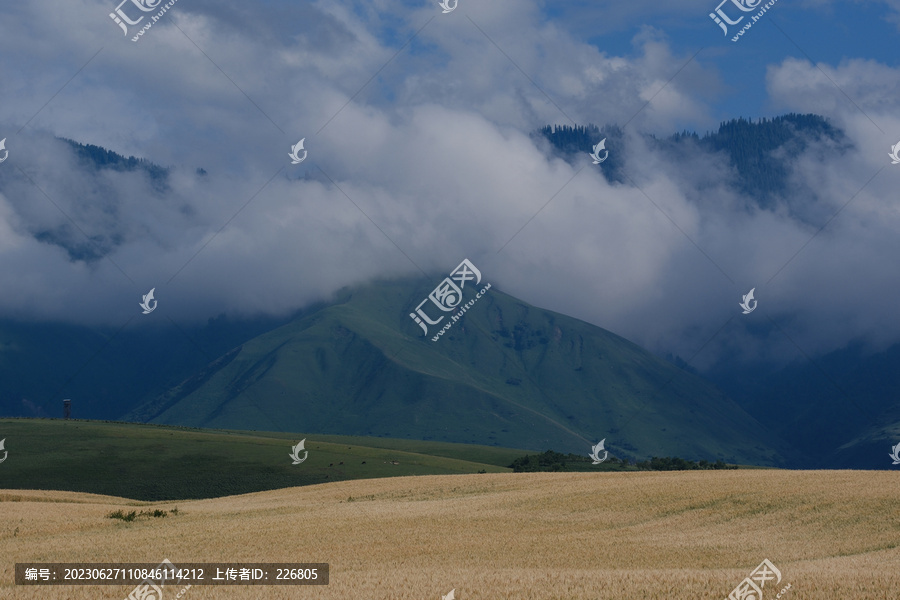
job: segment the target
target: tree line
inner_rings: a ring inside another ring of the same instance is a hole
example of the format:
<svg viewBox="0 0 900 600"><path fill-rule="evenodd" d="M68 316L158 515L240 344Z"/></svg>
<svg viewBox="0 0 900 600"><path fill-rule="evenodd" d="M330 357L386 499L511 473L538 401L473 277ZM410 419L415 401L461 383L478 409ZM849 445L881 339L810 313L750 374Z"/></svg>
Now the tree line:
<svg viewBox="0 0 900 600"><path fill-rule="evenodd" d="M602 463L603 467L596 466L590 457L570 453L564 454L547 449L544 453L527 455L516 459L507 466L517 472L565 472L599 470L610 470L619 471L628 470L651 471L703 470L737 469L737 466L727 464L721 460L710 462L705 460L695 461L685 459L678 457L652 457L648 460L630 463L628 459L620 459L612 457Z"/></svg>

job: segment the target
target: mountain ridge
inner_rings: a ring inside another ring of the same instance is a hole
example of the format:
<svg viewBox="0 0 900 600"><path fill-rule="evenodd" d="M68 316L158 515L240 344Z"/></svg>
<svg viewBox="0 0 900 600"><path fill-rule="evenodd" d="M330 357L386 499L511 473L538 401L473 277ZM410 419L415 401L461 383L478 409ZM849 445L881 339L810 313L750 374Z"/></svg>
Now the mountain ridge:
<svg viewBox="0 0 900 600"><path fill-rule="evenodd" d="M530 305L493 288L436 343L425 337L405 314L428 289L419 279L367 284L343 293L334 303L246 342L196 377L125 415L124 419L219 428L292 428L306 431L501 445L539 450L550 447L579 451L605 436L614 455L634 459L665 455L777 466L785 464L790 451L714 386L650 354L620 336L574 318ZM766 440L766 450L759 449L758 439ZM627 428L615 443L615 434Z"/></svg>

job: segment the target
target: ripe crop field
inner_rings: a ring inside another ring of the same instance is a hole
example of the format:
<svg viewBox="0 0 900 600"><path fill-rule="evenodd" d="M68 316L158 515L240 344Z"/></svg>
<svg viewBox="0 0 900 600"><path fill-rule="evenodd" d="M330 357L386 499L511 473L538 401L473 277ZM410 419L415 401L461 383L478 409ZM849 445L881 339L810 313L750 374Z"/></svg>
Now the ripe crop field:
<svg viewBox="0 0 900 600"><path fill-rule="evenodd" d="M741 470L692 472L475 474L404 477L338 482L213 499L149 503L79 493L44 491L0 491L0 598L96 600L124 598L133 586L13 586L13 562L162 562L329 562L329 586L193 586L181 597L186 600L237 599L438 599L455 587L457 600L491 599L552 600L624 600L723 599L766 557L782 572L782 582L764 587L764 600L772 599L789 583L782 600L895 600L900 587L900 512L897 497L900 474L887 472ZM114 510L171 510L177 506L177 514L128 522L105 517Z"/></svg>

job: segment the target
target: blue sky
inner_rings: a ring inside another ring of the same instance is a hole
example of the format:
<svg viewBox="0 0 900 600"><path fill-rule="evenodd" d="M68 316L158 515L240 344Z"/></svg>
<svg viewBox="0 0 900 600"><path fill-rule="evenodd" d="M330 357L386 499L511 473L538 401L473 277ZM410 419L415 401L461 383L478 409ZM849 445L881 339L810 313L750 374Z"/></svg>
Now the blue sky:
<svg viewBox="0 0 900 600"><path fill-rule="evenodd" d="M633 41L646 28L651 28L668 41L674 53L689 56L702 49L695 60L714 65L725 87L714 106L717 119L724 120L740 116L755 118L775 116L784 112L771 102L766 92L766 71L769 66L790 57L835 65L847 59L869 59L893 67L898 66L898 2L803 2L779 0L750 31L737 42L731 42L708 16L719 3L714 0L706 2L669 2L666 10L660 10L661 2L583 2L545 3L544 12L548 19L558 20L603 52L627 57L635 53ZM730 3L724 7L734 20L741 13L731 8ZM618 5L615 18L609 19L611 5Z"/></svg>

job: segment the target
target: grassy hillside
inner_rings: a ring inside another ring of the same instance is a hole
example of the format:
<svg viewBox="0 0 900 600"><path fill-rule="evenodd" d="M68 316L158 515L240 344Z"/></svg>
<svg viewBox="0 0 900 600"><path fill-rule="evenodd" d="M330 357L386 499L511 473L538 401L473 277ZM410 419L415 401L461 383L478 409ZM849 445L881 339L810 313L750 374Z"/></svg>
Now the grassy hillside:
<svg viewBox="0 0 900 600"><path fill-rule="evenodd" d="M289 430L443 441L583 453L603 437L612 456L641 460L654 455L748 464L781 465L790 454L785 443L769 433L714 386L659 359L626 340L594 325L529 305L492 288L436 343L425 337L407 314L430 292L435 282L407 281L377 282L362 288L347 290L332 304L244 343L171 391L123 417L127 420L234 429Z"/></svg>
<svg viewBox="0 0 900 600"><path fill-rule="evenodd" d="M16 600L124 598L133 586L74 586L52 589L12 585L12 562L160 562L164 557L174 562L327 562L330 566L330 585L313 588L278 586L194 586L184 594L185 600L393 599L404 600L438 599L454 588L457 600L627 600L724 599L766 557L781 571L782 580L764 587L764 600L771 600L790 584L780 600L894 600L900 585L900 513L895 509L900 473L878 472L760 470L676 473L563 473L455 475L349 481L223 498L177 502L178 513L126 523L105 517L112 511L139 509L122 499L57 492L0 492L0 556L6 557L0 573L0 597ZM172 511L172 502L140 507Z"/></svg>
<svg viewBox="0 0 900 600"><path fill-rule="evenodd" d="M511 471L506 466L527 451L445 443L304 434L213 430L209 431L152 425L54 420L0 419L0 439L4 439L8 457L0 466L0 489L63 490L120 496L138 500L167 500L214 497L343 480L411 475L495 472ZM295 466L289 457L291 447L305 437L308 459Z"/></svg>

